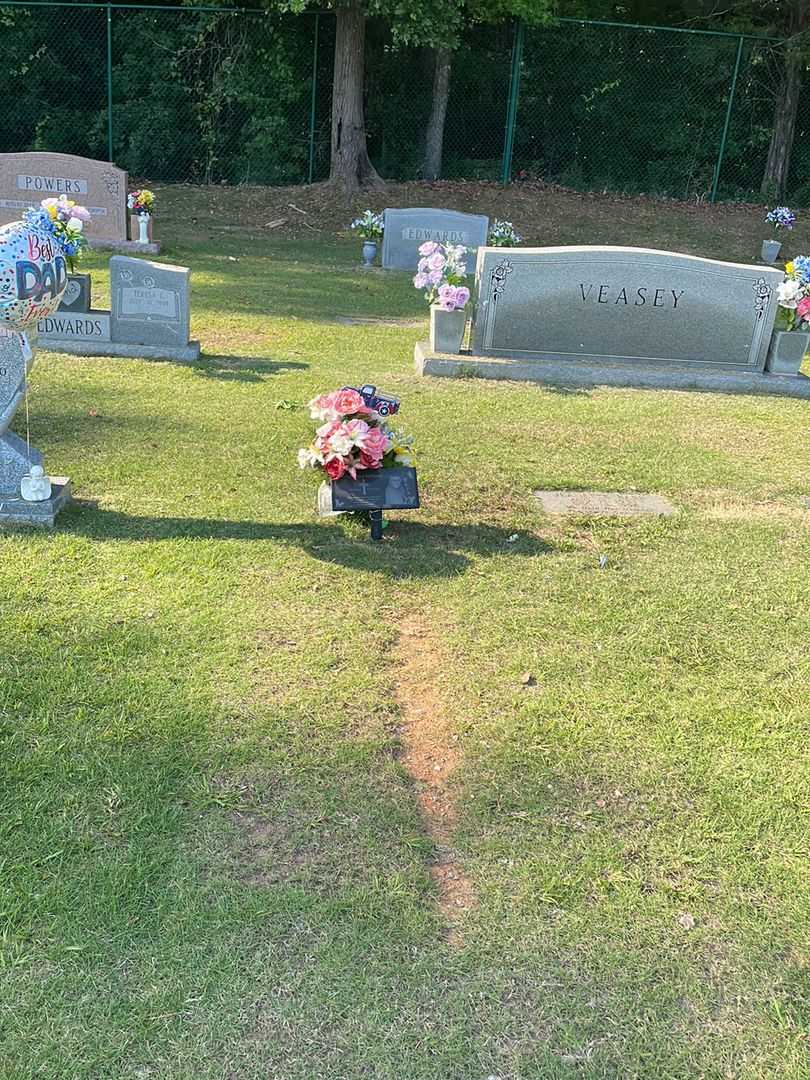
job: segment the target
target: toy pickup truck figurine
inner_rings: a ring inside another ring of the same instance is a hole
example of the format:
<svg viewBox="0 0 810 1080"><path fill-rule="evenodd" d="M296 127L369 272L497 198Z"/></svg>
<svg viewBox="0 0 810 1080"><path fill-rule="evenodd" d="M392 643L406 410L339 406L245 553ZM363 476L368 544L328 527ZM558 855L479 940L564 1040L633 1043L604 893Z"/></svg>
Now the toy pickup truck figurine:
<svg viewBox="0 0 810 1080"><path fill-rule="evenodd" d="M381 416L385 417L394 415L399 411L400 403L397 399L377 392L376 386L365 384L361 388L345 387L341 389L354 389L360 394L367 406L375 411Z"/></svg>

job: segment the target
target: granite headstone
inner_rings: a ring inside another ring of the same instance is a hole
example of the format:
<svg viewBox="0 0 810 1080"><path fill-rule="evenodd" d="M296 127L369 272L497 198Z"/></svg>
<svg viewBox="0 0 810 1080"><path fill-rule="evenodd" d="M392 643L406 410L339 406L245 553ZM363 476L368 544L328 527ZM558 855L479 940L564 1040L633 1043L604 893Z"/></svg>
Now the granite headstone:
<svg viewBox="0 0 810 1080"><path fill-rule="evenodd" d="M87 274L69 274L67 284L58 309L60 313L84 313L91 311L91 276Z"/></svg>
<svg viewBox="0 0 810 1080"><path fill-rule="evenodd" d="M465 260L468 274L475 270L477 249L486 244L490 220L485 215L475 215L449 210L430 208L410 208L406 209L386 209L384 213L384 228L382 254L383 268L398 269L414 272L419 258L418 247L427 241L466 246L468 250Z"/></svg>
<svg viewBox="0 0 810 1080"><path fill-rule="evenodd" d="M777 307L776 288L783 278L783 271L648 249L588 246L582 247L521 249L483 248L479 251L476 276L477 299L472 338L473 355L529 360L635 362L649 367L672 363L763 372Z"/></svg>
<svg viewBox="0 0 810 1080"><path fill-rule="evenodd" d="M113 256L110 260L111 316L110 324L113 341L149 346L188 346L190 322L190 270L184 267L172 266L124 256Z"/></svg>
<svg viewBox="0 0 810 1080"><path fill-rule="evenodd" d="M87 229L89 239L127 241L127 174L113 164L66 154L38 152L0 154L0 224L18 220L25 209L45 198L63 195L87 207L93 218Z"/></svg>
<svg viewBox="0 0 810 1080"><path fill-rule="evenodd" d="M33 363L33 353L26 336L0 330L0 525L32 525L42 527L53 527L57 514L71 499L70 481L63 477L53 477L51 497L40 502L28 502L20 497L20 487L23 477L30 472L32 466L44 464L41 453L7 428L24 398L27 375Z"/></svg>

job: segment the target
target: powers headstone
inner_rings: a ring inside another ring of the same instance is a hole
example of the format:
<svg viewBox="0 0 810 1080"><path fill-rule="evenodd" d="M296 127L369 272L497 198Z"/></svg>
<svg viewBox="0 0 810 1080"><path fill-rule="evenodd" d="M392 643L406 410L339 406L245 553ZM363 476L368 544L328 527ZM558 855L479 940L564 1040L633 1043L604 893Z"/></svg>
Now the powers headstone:
<svg viewBox="0 0 810 1080"><path fill-rule="evenodd" d="M469 250L465 260L468 274L475 270L477 249L487 243L489 220L485 215L473 215L450 210L427 208L411 208L407 209L386 209L384 213L384 227L382 257L383 268L408 270L414 273L419 259L418 247L427 241L465 246Z"/></svg>
<svg viewBox="0 0 810 1080"><path fill-rule="evenodd" d="M476 278L478 298L473 327L472 351L475 355L511 358L516 360L607 361L633 362L652 368L668 363L763 372L777 308L776 288L783 279L782 270L727 262L650 249L590 246L584 247L517 249L484 248L479 251Z"/></svg>
<svg viewBox="0 0 810 1080"><path fill-rule="evenodd" d="M92 217L87 233L90 238L118 241L127 240L127 173L110 163L60 153L31 152L0 154L0 224L19 220L24 210L45 198L63 195L87 207Z"/></svg>
<svg viewBox="0 0 810 1080"><path fill-rule="evenodd" d="M110 327L113 340L148 346L187 346L189 342L190 314L190 270L184 267L172 266L124 256L112 256L110 261L111 313Z"/></svg>

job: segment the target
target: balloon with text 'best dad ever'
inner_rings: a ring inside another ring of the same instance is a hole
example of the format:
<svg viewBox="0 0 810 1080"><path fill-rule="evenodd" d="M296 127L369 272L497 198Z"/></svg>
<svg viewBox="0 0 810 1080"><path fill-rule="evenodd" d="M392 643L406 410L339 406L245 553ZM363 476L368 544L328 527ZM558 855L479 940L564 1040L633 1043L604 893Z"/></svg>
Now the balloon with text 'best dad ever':
<svg viewBox="0 0 810 1080"><path fill-rule="evenodd" d="M0 327L14 331L23 331L32 326L36 326L37 321L54 313L58 307L67 283L67 269L66 260L61 247L52 234L30 222L18 221L0 227Z"/></svg>

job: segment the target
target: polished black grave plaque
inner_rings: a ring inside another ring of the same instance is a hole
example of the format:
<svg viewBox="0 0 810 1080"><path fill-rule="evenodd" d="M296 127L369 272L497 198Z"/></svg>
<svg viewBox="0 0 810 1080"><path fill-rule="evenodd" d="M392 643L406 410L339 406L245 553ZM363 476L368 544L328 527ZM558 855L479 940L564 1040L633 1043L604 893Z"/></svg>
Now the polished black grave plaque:
<svg viewBox="0 0 810 1080"><path fill-rule="evenodd" d="M398 466L376 470L358 470L357 480L347 475L331 483L332 511L353 511L395 509L417 509L420 505L416 469L411 467Z"/></svg>

